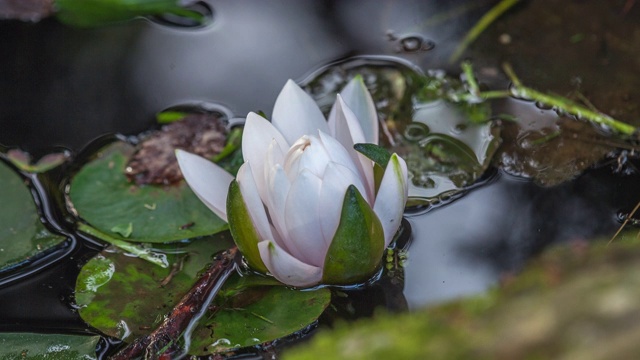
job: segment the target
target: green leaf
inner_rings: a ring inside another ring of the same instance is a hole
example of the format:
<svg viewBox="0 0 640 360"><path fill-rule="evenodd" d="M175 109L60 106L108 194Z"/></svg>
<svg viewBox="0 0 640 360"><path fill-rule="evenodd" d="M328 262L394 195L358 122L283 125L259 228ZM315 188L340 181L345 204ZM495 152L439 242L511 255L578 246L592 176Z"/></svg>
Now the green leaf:
<svg viewBox="0 0 640 360"><path fill-rule="evenodd" d="M108 335L120 338L129 331L133 337L149 334L160 322L163 316L168 313L197 280L199 272L205 268L215 253L229 248L233 245L230 237L224 233L211 237L200 238L189 243L178 243L157 245L155 250L164 252L171 266L167 268L162 268L137 258L128 256L122 252L104 251L85 264L81 270L76 282L76 302L79 308L79 314L87 323Z"/></svg>
<svg viewBox="0 0 640 360"><path fill-rule="evenodd" d="M178 111L164 111L159 113L156 116L156 121L160 124L166 124L181 120L182 119L190 113Z"/></svg>
<svg viewBox="0 0 640 360"><path fill-rule="evenodd" d="M381 146L375 144L369 143L359 143L354 145L354 149L364 155L368 158L373 161L383 169L385 169L390 159L392 154L385 148Z"/></svg>
<svg viewBox="0 0 640 360"><path fill-rule="evenodd" d="M0 333L0 359L5 360L40 359L38 360L84 360L97 359L96 348L100 336L63 335L55 334L19 333Z"/></svg>
<svg viewBox="0 0 640 360"><path fill-rule="evenodd" d="M84 166L72 179L69 195L71 201L79 216L99 231L117 239L139 242L162 243L213 234L227 229L226 223L215 215L198 199L185 182L170 186L145 185L139 186L129 183L124 173L125 166L134 149L131 145L121 142L117 142L101 150L97 158ZM132 230L128 237L118 231L120 226L131 223Z"/></svg>
<svg viewBox="0 0 640 360"><path fill-rule="evenodd" d="M57 0L55 4L57 9L57 18L64 23L74 26L83 27L88 27L104 25L110 23L129 20L139 16L159 15L169 13L202 22L204 19L203 15L197 12L180 7L178 0Z"/></svg>
<svg viewBox="0 0 640 360"><path fill-rule="evenodd" d="M342 209L340 222L325 259L323 278L323 282L329 284L351 284L367 280L374 273L381 261L384 249L384 237L382 225L373 211L355 187L351 185L346 192Z"/></svg>
<svg viewBox="0 0 640 360"><path fill-rule="evenodd" d="M260 285L260 278L269 279L255 275L231 278L220 294L227 292L234 293L233 297L217 299L216 303L219 310L207 313L192 335L191 355L201 355L223 351L246 346L253 346L287 336L303 329L316 321L330 303L331 297L330 291L325 288L312 291L302 291L294 290L281 286L268 286ZM258 278L252 285L252 281L244 282L240 279L248 278Z"/></svg>
<svg viewBox="0 0 640 360"><path fill-rule="evenodd" d="M361 153L374 162L374 180L376 195L382 180L387 165L392 155L387 149L381 146L375 144L369 143L359 143L354 145L355 150Z"/></svg>
<svg viewBox="0 0 640 360"><path fill-rule="evenodd" d="M19 175L13 172L7 165L0 161L0 201L1 205L0 210L0 272L8 270L25 263L30 260L44 255L65 241L65 237L53 234L46 229L42 223L30 192Z"/></svg>
<svg viewBox="0 0 640 360"><path fill-rule="evenodd" d="M245 203L237 181L235 179L230 185L226 205L230 231L235 242L238 248L252 268L266 274L267 270L260 256L257 244L261 240L255 228Z"/></svg>

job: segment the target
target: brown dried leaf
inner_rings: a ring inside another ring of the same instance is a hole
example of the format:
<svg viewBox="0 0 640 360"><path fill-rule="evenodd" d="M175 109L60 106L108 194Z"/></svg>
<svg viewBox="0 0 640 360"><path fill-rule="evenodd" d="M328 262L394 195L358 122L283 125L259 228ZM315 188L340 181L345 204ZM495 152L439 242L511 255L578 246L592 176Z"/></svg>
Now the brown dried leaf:
<svg viewBox="0 0 640 360"><path fill-rule="evenodd" d="M129 161L125 170L125 174L129 180L139 185L146 184L172 184L181 180L182 176L174 153L175 149L182 149L206 158L211 158L218 154L225 146L227 134L225 127L219 116L212 114L191 114L179 121L163 126L161 130L154 132L140 143L136 152Z"/></svg>

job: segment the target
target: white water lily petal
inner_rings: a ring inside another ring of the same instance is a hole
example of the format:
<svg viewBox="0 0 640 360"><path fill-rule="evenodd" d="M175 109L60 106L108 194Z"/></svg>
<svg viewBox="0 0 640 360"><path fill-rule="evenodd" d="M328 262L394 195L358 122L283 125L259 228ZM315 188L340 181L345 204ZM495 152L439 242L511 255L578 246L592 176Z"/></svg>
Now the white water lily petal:
<svg viewBox="0 0 640 360"><path fill-rule="evenodd" d="M315 134L318 129L329 133L326 121L322 113L313 99L292 80L288 80L278 96L273 109L272 120L273 124L283 135L289 143L293 143L302 136L308 134Z"/></svg>
<svg viewBox="0 0 640 360"><path fill-rule="evenodd" d="M380 185L373 209L381 222L384 231L385 243L385 247L389 245L395 234L400 224L407 199L408 184L406 183L407 175L407 168L404 160L394 153L391 157L387 166Z"/></svg>
<svg viewBox="0 0 640 360"><path fill-rule="evenodd" d="M301 260L309 264L322 267L327 250L324 241L320 221L320 217L324 215L319 213L319 205L321 185L322 183L321 179L307 170L302 170L292 183L286 200L285 211L287 234L302 255Z"/></svg>
<svg viewBox="0 0 640 360"><path fill-rule="evenodd" d="M357 174L359 170L353 161L349 153L342 145L339 141L327 134L323 132L319 131L319 137L328 154L332 161L347 167Z"/></svg>
<svg viewBox="0 0 640 360"><path fill-rule="evenodd" d="M338 94L335 102L331 110L328 120L329 126L332 130L331 134L339 140L346 148L346 144L339 138L347 135L349 135L352 143L365 143L366 139L359 121L353 112L344 101L340 95ZM341 122L347 124L346 128L340 125ZM343 133L347 128L348 132Z"/></svg>
<svg viewBox="0 0 640 360"><path fill-rule="evenodd" d="M284 160L283 168L288 177L290 181L293 181L295 177L298 173L300 169L300 159L305 149L310 143L309 136L303 136L295 142L293 144L285 155Z"/></svg>
<svg viewBox="0 0 640 360"><path fill-rule="evenodd" d="M265 193L264 168L266 160L265 156L271 143L275 140L279 147L282 153L287 153L289 144L282 135L269 121L254 113L249 113L246 120L243 132L242 143L242 152L244 159L252 164L253 174L257 187L262 199L265 199Z"/></svg>
<svg viewBox="0 0 640 360"><path fill-rule="evenodd" d="M267 150L266 159L263 171L263 177L264 181L268 183L270 177L271 171L275 166L284 163L284 154L275 140L272 140ZM263 202L267 205L267 199L263 197Z"/></svg>
<svg viewBox="0 0 640 360"><path fill-rule="evenodd" d="M310 171L317 176L321 178L322 177L328 162L332 160L331 159L321 140L315 136L309 136L309 145L304 150L304 151L300 157L299 164L299 171L305 169Z"/></svg>
<svg viewBox="0 0 640 360"><path fill-rule="evenodd" d="M249 162L246 162L239 168L236 179L240 188L244 202L249 213L255 229L256 229L261 240L268 239L274 239L268 217L261 199L253 176L251 167Z"/></svg>
<svg viewBox="0 0 640 360"><path fill-rule="evenodd" d="M364 142L378 144L379 140L379 128L377 111L372 98L364 83L362 76L356 76L343 88L340 94L347 106L352 110L359 122L365 138Z"/></svg>
<svg viewBox="0 0 640 360"><path fill-rule="evenodd" d="M354 185L362 195L365 191L364 186L356 173L347 167L331 161L327 166L323 179L320 195L320 204L319 211L322 215L320 219L324 239L328 249L332 241L339 224L341 216L345 193L350 185Z"/></svg>
<svg viewBox="0 0 640 360"><path fill-rule="evenodd" d="M291 243L292 240L287 233L285 211L286 200L290 189L290 182L285 173L281 165L277 164L270 171L268 182L268 195L267 204L272 222L280 238L275 240L280 246L285 248L290 253L295 256L302 256L295 245Z"/></svg>
<svg viewBox="0 0 640 360"><path fill-rule="evenodd" d="M201 201L220 218L227 222L226 202L229 186L233 179L233 176L217 165L210 161L197 155L178 149L175 153L182 173L189 186Z"/></svg>
<svg viewBox="0 0 640 360"><path fill-rule="evenodd" d="M361 195L367 199L368 203L373 203L375 187L373 172L373 165L372 161L356 151L353 147L355 144L352 137L348 118L354 116L352 112L341 102L337 101L335 107L336 111L335 118L336 133L334 136L343 146L348 152L366 186L366 192ZM355 126L356 130L359 126L356 122Z"/></svg>
<svg viewBox="0 0 640 360"><path fill-rule="evenodd" d="M277 279L283 283L298 287L309 287L318 284L322 278L322 268L310 265L303 262L292 256L272 241L263 241L258 244L260 255L265 265L271 274Z"/></svg>

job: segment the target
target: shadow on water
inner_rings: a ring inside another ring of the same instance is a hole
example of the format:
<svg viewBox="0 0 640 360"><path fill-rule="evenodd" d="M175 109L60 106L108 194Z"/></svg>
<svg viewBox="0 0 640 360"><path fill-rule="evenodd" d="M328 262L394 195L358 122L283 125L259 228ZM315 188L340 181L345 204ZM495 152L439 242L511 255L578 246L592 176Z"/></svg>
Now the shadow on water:
<svg viewBox="0 0 640 360"><path fill-rule="evenodd" d="M75 30L49 20L34 24L0 21L0 40L4 54L0 59L0 144L21 148L38 155L60 145L77 152L100 135L117 132L131 136L155 127L154 115L165 108L190 103L213 103L232 116L244 116L247 112L263 110L268 116L280 88L288 78L302 80L324 65L349 56L371 54L393 56L414 63L422 69L450 67L446 61L466 29L494 2L484 1L470 5L465 1L442 2L408 1L355 2L306 0L293 2L257 1L248 6L242 2L210 2L215 15L210 27L186 30L173 28L142 20L97 30ZM527 260L550 244L587 240L596 236L611 234L619 225L618 212L631 210L637 201L639 175L618 175L605 165L559 185L548 187L495 170L496 175L451 203L434 208L425 213L407 215L414 233L404 271L404 297L382 305L393 310L405 307L414 308L481 291L499 282L503 275L519 270ZM80 238L68 255L26 278L0 287L0 331L43 331L90 332L70 304L79 267L100 248ZM66 221L62 198L51 199L53 211L43 211L44 218L64 233L74 227ZM43 181L47 196L61 196L65 178ZM370 299L360 296L364 308Z"/></svg>

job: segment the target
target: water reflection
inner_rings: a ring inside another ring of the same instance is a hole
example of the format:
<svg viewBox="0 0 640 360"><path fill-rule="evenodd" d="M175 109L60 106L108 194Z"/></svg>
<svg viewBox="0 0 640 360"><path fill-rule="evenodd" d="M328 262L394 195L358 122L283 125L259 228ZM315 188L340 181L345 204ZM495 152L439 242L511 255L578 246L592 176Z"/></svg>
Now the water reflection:
<svg viewBox="0 0 640 360"><path fill-rule="evenodd" d="M575 180L559 186L546 188L503 174L492 183L475 189L463 197L446 206L409 218L414 232L405 274L405 295L410 308L417 307L483 291L500 280L501 275L514 272L521 268L529 258L551 244L568 242L587 241L599 236L611 236L620 224L616 216L618 211L629 212L634 206L640 196L637 186L640 176L621 176L613 174L608 166L588 172Z"/></svg>

